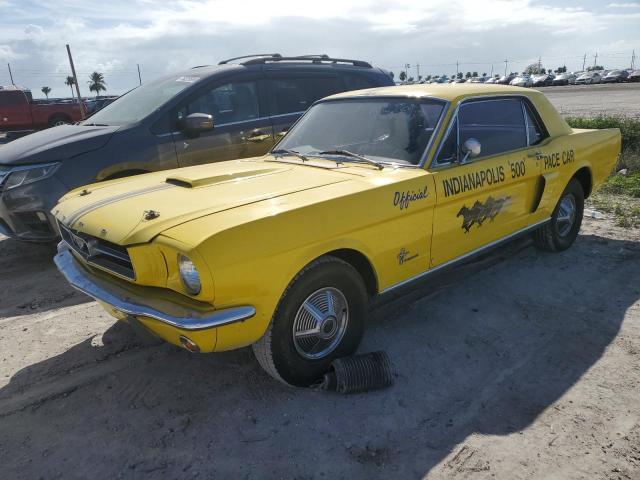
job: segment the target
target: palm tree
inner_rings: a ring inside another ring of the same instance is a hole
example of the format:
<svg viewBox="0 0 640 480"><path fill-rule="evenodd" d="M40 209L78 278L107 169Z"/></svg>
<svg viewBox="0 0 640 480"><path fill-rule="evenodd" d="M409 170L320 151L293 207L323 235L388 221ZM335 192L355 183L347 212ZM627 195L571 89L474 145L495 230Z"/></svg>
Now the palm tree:
<svg viewBox="0 0 640 480"><path fill-rule="evenodd" d="M75 85L75 81L73 76L67 76L65 81L65 85L69 86L71 91L72 97L74 96L73 89L73 85Z"/></svg>
<svg viewBox="0 0 640 480"><path fill-rule="evenodd" d="M89 86L89 90L96 92L96 97L100 96L99 95L100 91L106 91L106 83L103 74L95 71L90 75L90 81L88 81Z"/></svg>
<svg viewBox="0 0 640 480"><path fill-rule="evenodd" d="M51 88L47 86L43 86L41 89L42 93L45 94L45 95L48 100L48 96L51 91Z"/></svg>

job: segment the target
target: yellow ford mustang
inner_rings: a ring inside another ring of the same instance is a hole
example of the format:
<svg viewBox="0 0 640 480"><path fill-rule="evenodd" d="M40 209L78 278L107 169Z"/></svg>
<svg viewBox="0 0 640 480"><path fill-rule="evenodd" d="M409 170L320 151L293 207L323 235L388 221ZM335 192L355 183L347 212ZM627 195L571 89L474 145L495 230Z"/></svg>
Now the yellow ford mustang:
<svg viewBox="0 0 640 480"><path fill-rule="evenodd" d="M531 233L539 247L552 252L567 249L575 239L582 221L584 199L611 172L620 150L619 130L572 130L541 93L532 90L490 85L460 84L377 88L328 97L312 106L268 156L192 167L94 184L68 193L54 209L63 239L55 262L71 284L101 302L115 317L178 346L197 352L221 351L252 345L261 366L274 377L291 385L308 385L320 377L333 359L354 353L363 334L369 301L417 281L517 235Z"/></svg>

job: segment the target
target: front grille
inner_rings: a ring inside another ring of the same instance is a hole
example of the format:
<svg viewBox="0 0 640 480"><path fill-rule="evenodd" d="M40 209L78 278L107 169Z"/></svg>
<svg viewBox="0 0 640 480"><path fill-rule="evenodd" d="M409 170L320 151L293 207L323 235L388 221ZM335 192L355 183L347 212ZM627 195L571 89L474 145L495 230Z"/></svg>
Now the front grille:
<svg viewBox="0 0 640 480"><path fill-rule="evenodd" d="M61 223L58 223L62 239L70 248L84 259L89 264L103 268L116 274L135 281L135 274L132 263L126 248L86 234L72 230Z"/></svg>

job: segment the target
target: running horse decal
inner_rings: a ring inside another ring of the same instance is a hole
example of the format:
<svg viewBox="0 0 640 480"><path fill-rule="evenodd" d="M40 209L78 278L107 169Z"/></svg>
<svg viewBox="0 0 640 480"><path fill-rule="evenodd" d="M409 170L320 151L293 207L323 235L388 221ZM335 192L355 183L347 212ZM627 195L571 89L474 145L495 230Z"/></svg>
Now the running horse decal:
<svg viewBox="0 0 640 480"><path fill-rule="evenodd" d="M483 204L477 200L471 208L463 206L458 213L457 217L463 216L462 228L467 234L475 223L479 228L488 218L491 222L498 215L506 203L510 198L509 196L495 200L493 197L489 196Z"/></svg>

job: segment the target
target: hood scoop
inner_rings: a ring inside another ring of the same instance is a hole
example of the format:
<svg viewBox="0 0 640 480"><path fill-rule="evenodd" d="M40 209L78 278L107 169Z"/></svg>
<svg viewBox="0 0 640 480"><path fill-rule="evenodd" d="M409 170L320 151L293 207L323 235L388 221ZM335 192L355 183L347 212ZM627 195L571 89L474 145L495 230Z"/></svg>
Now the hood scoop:
<svg viewBox="0 0 640 480"><path fill-rule="evenodd" d="M191 176L187 175L179 175L167 177L165 181L169 184L185 188L194 188L203 187L241 181L252 178L260 177L276 173L281 173L291 168L267 168L269 169L250 170L210 176L196 175Z"/></svg>

